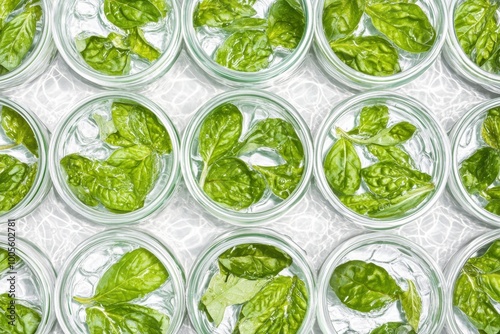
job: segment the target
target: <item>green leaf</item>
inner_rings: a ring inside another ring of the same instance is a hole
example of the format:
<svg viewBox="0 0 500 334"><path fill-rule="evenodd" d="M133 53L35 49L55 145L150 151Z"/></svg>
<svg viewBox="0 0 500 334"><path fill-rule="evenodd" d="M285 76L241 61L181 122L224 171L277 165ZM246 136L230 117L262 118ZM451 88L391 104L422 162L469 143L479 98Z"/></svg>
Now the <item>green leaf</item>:
<svg viewBox="0 0 500 334"><path fill-rule="evenodd" d="M225 310L228 306L246 303L248 301L268 282L268 279L249 280L231 275L226 275L219 273L213 276L206 291L202 296L200 304L211 321L214 322L215 326L219 326L223 319Z"/></svg>
<svg viewBox="0 0 500 334"><path fill-rule="evenodd" d="M358 195L339 196L339 198L344 205L355 212L362 215L368 215L374 212L378 212L382 210L389 205L390 205L390 201L388 199L378 198L371 193L368 192Z"/></svg>
<svg viewBox="0 0 500 334"><path fill-rule="evenodd" d="M32 187L38 171L38 167L37 163L33 164L29 166L21 162L15 158L7 155L0 155L0 212L8 212L24 199Z"/></svg>
<svg viewBox="0 0 500 334"><path fill-rule="evenodd" d="M2 248L0 248L0 273L10 268L10 265L8 260L9 254L8 256L8 251Z"/></svg>
<svg viewBox="0 0 500 334"><path fill-rule="evenodd" d="M416 334L416 332L408 325L404 323L393 322L389 322L389 323L384 324L371 331L370 334Z"/></svg>
<svg viewBox="0 0 500 334"><path fill-rule="evenodd" d="M36 333L41 321L41 315L39 311L29 306L19 299L13 299L6 293L1 295L0 296L0 333L9 334L32 334ZM8 308L11 304L12 301L14 301L15 316L14 325L12 325L11 313Z"/></svg>
<svg viewBox="0 0 500 334"><path fill-rule="evenodd" d="M38 157L38 143L35 136L33 130L24 117L14 110L6 106L2 106L1 111L1 125L4 131L7 136L18 145L23 145L33 154Z"/></svg>
<svg viewBox="0 0 500 334"><path fill-rule="evenodd" d="M252 166L255 170L259 172L264 176L266 180L268 185L273 193L277 196L283 199L287 199L295 190L302 179L303 171L303 167L296 167L290 164L282 164L284 165L272 166L260 166L254 165Z"/></svg>
<svg viewBox="0 0 500 334"><path fill-rule="evenodd" d="M378 2L380 3L370 4L366 7L366 12L370 17L375 28L385 35L395 44L402 49L414 53L419 53L429 51L432 47L436 37L436 33L425 12L417 4L409 3L398 3Z"/></svg>
<svg viewBox="0 0 500 334"><path fill-rule="evenodd" d="M499 33L497 20L495 16L491 16L486 25L484 29L481 33L476 43L475 48L475 57L474 62L480 66L484 65L486 61L492 57L498 48L499 42Z"/></svg>
<svg viewBox="0 0 500 334"><path fill-rule="evenodd" d="M382 37L376 36L360 36L358 37L349 37L330 42L330 46L340 60L350 67L357 71L374 76L389 76L400 72L401 70L399 63L399 56L397 51L392 44Z"/></svg>
<svg viewBox="0 0 500 334"><path fill-rule="evenodd" d="M500 199L500 186L496 186L498 187L494 187L486 189L482 194L483 195L488 199Z"/></svg>
<svg viewBox="0 0 500 334"><path fill-rule="evenodd" d="M148 0L104 0L104 12L107 19L116 26L123 29L128 29L142 26L151 22L157 22L161 19L162 14L158 8L153 3Z"/></svg>
<svg viewBox="0 0 500 334"><path fill-rule="evenodd" d="M262 197L266 188L265 181L261 174L250 169L247 164L238 158L229 157L220 159L210 166L203 188L205 192L211 199L220 204L234 210L241 210L249 207L253 204L258 202Z"/></svg>
<svg viewBox="0 0 500 334"><path fill-rule="evenodd" d="M488 249L482 256L470 258L466 263L476 269L472 272L475 273L478 271L482 273L491 273L495 272L500 271L500 240L496 240Z"/></svg>
<svg viewBox="0 0 500 334"><path fill-rule="evenodd" d="M296 276L291 277L285 276L278 276L271 281L265 286L250 300L242 307L238 320L235 331L241 334L266 333L270 334L289 333L298 333L306 314L308 307L308 293L305 283Z"/></svg>
<svg viewBox="0 0 500 334"><path fill-rule="evenodd" d="M268 18L268 26L267 33L270 43L273 47L282 47L288 49L295 49L301 41L305 28L305 17L302 10L298 11L285 0L277 0L272 5L269 11Z"/></svg>
<svg viewBox="0 0 500 334"><path fill-rule="evenodd" d="M162 17L166 17L167 14L169 10L169 6L166 1L167 0L149 0L160 12L162 16Z"/></svg>
<svg viewBox="0 0 500 334"><path fill-rule="evenodd" d="M238 108L234 105L230 103L226 103L217 107L209 113L202 123L198 139L199 141L199 152L207 167L217 160L228 153L237 143L242 133L243 116Z"/></svg>
<svg viewBox="0 0 500 334"><path fill-rule="evenodd" d="M373 218L386 218L398 216L418 207L434 190L435 188L434 184L429 184L418 188L412 189L401 195L397 197L390 199L388 204L380 207L378 211L369 212L368 215Z"/></svg>
<svg viewBox="0 0 500 334"><path fill-rule="evenodd" d="M401 290L394 279L384 268L374 264L357 260L353 260L342 264L335 268L330 281L330 285L341 302L350 308L362 312L368 312L380 309L397 300Z"/></svg>
<svg viewBox="0 0 500 334"><path fill-rule="evenodd" d="M136 145L125 148L121 148L113 152L106 162L112 166L121 168L130 171L138 167L146 158L152 154L152 150L148 146L140 145Z"/></svg>
<svg viewBox="0 0 500 334"><path fill-rule="evenodd" d="M161 56L161 52L157 49L150 43L145 39L143 31L139 28L134 28L130 33L128 37L131 51L141 57L146 59L151 62L155 61Z"/></svg>
<svg viewBox="0 0 500 334"><path fill-rule="evenodd" d="M268 25L267 20L260 18L252 18L254 17L247 18L245 17L243 18L236 19L230 23L226 24L222 27L225 31L232 32L251 30L259 30L263 31L267 29Z"/></svg>
<svg viewBox="0 0 500 334"><path fill-rule="evenodd" d="M269 65L270 58L273 52L270 42L265 32L249 30L251 31L242 31L236 32L229 36L215 52L214 60L220 65L236 71L249 72L256 72L268 67Z"/></svg>
<svg viewBox="0 0 500 334"><path fill-rule="evenodd" d="M261 244L242 244L228 249L219 256L218 260L221 273L228 273L238 277L253 280L263 278L272 278L288 267L292 264L292 258L287 254L274 246Z"/></svg>
<svg viewBox="0 0 500 334"><path fill-rule="evenodd" d="M118 304L103 307L99 306L94 306L86 309L86 321L90 334L115 334L130 333L153 334L167 334L170 321L168 316L154 309L140 305L124 303Z"/></svg>
<svg viewBox="0 0 500 334"><path fill-rule="evenodd" d="M332 40L350 35L351 33L355 31L359 24L363 15L365 7L365 0L358 0L354 1L350 0L329 0L324 2L324 8L322 18L324 31L328 40Z"/></svg>
<svg viewBox="0 0 500 334"><path fill-rule="evenodd" d="M360 114L360 118L359 125L349 132L349 134L354 135L364 135L373 136L382 130L386 128L389 121L389 108L384 105L375 105L369 106L363 108Z"/></svg>
<svg viewBox="0 0 500 334"><path fill-rule="evenodd" d="M419 325L422 309L422 301L414 282L410 280L407 280L408 284L408 290L401 293L400 298L401 304L406 318L408 322L414 330L417 333Z"/></svg>
<svg viewBox="0 0 500 334"><path fill-rule="evenodd" d="M500 302L500 272L494 272L492 273L482 274L479 279L480 284L481 282L481 287L489 296L489 297L497 302Z"/></svg>
<svg viewBox="0 0 500 334"><path fill-rule="evenodd" d="M483 122L481 130L481 135L486 144L495 149L500 149L500 106L489 110L487 116Z"/></svg>
<svg viewBox="0 0 500 334"><path fill-rule="evenodd" d="M21 2L23 0L3 0L0 4L0 31L3 27L4 23L6 19L18 6Z"/></svg>
<svg viewBox="0 0 500 334"><path fill-rule="evenodd" d="M340 128L336 128L338 134L352 142L361 145L369 145L374 144L382 146L392 146L396 145L401 144L412 138L417 129L414 125L408 122L404 121L396 124L379 132L375 135L369 138L357 136L350 135L344 131Z"/></svg>
<svg viewBox="0 0 500 334"><path fill-rule="evenodd" d="M359 189L361 182L361 162L352 143L345 139L341 138L336 141L326 156L323 165L325 176L331 188L336 192L349 195L354 194Z"/></svg>
<svg viewBox="0 0 500 334"><path fill-rule="evenodd" d="M107 269L97 284L94 296L88 298L74 297L76 301L83 304L98 303L102 305L107 305L131 301L131 300L143 297L161 287L167 281L169 274L160 260L153 254L145 248L138 248L123 255L120 260Z"/></svg>
<svg viewBox="0 0 500 334"><path fill-rule="evenodd" d="M368 151L372 154L381 162L390 162L409 169L413 169L415 164L413 160L409 154L408 154L402 149L398 147L394 146L367 145Z"/></svg>
<svg viewBox="0 0 500 334"><path fill-rule="evenodd" d="M475 193L484 190L493 183L499 174L500 170L500 157L497 151L489 147L484 147L479 149L473 154L461 163L459 171L463 185L469 193Z"/></svg>
<svg viewBox="0 0 500 334"><path fill-rule="evenodd" d="M235 20L242 18L254 16L257 12L253 9L252 5L254 1L236 0L201 0L195 9L193 16L193 22L195 27L205 26L214 27L221 27L229 24Z"/></svg>
<svg viewBox="0 0 500 334"><path fill-rule="evenodd" d="M42 10L40 6L33 6L28 8L6 23L0 32L0 65L6 69L11 71L18 67L31 48L36 32L36 25L42 14Z"/></svg>
<svg viewBox="0 0 500 334"><path fill-rule="evenodd" d="M499 215L500 215L500 200L498 199L494 200L491 200L485 207L486 210L494 214Z"/></svg>

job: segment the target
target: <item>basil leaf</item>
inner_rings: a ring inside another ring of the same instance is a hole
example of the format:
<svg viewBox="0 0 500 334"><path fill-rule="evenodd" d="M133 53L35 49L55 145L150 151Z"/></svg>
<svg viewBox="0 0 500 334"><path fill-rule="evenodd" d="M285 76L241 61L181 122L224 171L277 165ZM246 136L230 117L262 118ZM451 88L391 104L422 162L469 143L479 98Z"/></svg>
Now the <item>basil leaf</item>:
<svg viewBox="0 0 500 334"><path fill-rule="evenodd" d="M494 214L499 215L500 215L500 200L496 199L497 200L491 200L485 207L486 210Z"/></svg>
<svg viewBox="0 0 500 334"><path fill-rule="evenodd" d="M21 2L23 0L3 0L0 4L0 31L3 27L4 23L6 19L18 6Z"/></svg>
<svg viewBox="0 0 500 334"><path fill-rule="evenodd" d="M500 273L498 272L494 272L492 273L482 274L479 279L480 284L481 282L481 287L489 296L489 297L497 302L500 302Z"/></svg>
<svg viewBox="0 0 500 334"><path fill-rule="evenodd" d="M429 51L434 43L436 37L436 33L425 12L418 5L410 3L395 3L379 2L381 3L369 4L366 8L366 12L370 17L375 28L385 35L395 44L402 49L414 53L419 53Z"/></svg>
<svg viewBox="0 0 500 334"><path fill-rule="evenodd" d="M36 333L41 321L41 315L39 311L31 307L25 305L19 299L15 299L14 314L15 318L13 326L12 324L11 314L8 308L12 300L7 293L0 295L0 332L8 334L32 334Z"/></svg>
<svg viewBox="0 0 500 334"><path fill-rule="evenodd" d="M394 279L384 268L372 263L357 260L353 260L342 264L335 268L330 281L330 285L341 302L350 308L362 312L368 312L380 309L397 300L401 290Z"/></svg>
<svg viewBox="0 0 500 334"><path fill-rule="evenodd" d="M148 42L144 36L142 29L138 28L134 28L131 32L128 38L129 38L130 50L134 53L141 57L146 59L151 62L155 61L161 56L161 52L154 47L153 45Z"/></svg>
<svg viewBox="0 0 500 334"><path fill-rule="evenodd" d="M86 320L90 334L113 334L130 333L153 334L167 334L170 321L168 316L154 309L136 304L123 303L102 307L95 306L85 309L87 317Z"/></svg>
<svg viewBox="0 0 500 334"><path fill-rule="evenodd" d="M152 3L148 0L104 0L104 12L107 19L116 26L123 29L128 29L136 27L139 27L151 22L158 22L162 15L159 9Z"/></svg>
<svg viewBox="0 0 500 334"><path fill-rule="evenodd" d="M323 165L325 176L331 188L336 192L343 194L354 194L359 189L361 182L361 162L352 143L345 139L340 138L332 147L325 158Z"/></svg>
<svg viewBox="0 0 500 334"><path fill-rule="evenodd" d="M254 17L247 18L245 17L243 18L236 19L230 23L223 25L223 30L230 32L234 32L244 30L259 30L263 31L267 29L268 25L267 20L260 18L252 18Z"/></svg>
<svg viewBox="0 0 500 334"><path fill-rule="evenodd" d="M322 18L324 31L328 40L336 39L340 37L344 37L349 35L356 30L360 22L364 12L366 0L358 0L354 1L350 0L329 0L324 2L324 8Z"/></svg>
<svg viewBox="0 0 500 334"><path fill-rule="evenodd" d="M306 314L308 306L308 292L304 282L296 276L291 277L285 276L277 276L260 290L253 298L243 305L236 326L236 331L241 334L264 333L298 333Z"/></svg>
<svg viewBox="0 0 500 334"><path fill-rule="evenodd" d="M233 210L241 210L249 207L253 204L259 201L262 197L266 188L265 181L260 173L250 170L247 164L238 158L229 157L220 159L213 164L209 170L203 186L203 190L212 200Z"/></svg>
<svg viewBox="0 0 500 334"><path fill-rule="evenodd" d="M340 128L337 128L337 132L343 137L354 143L362 145L367 145L374 144L382 146L392 146L397 145L403 143L412 138L417 129L414 125L408 122L404 121L396 124L388 128L381 131L377 134L371 137L367 138L356 136L352 136L347 133Z"/></svg>
<svg viewBox="0 0 500 334"><path fill-rule="evenodd" d="M408 154L402 149L398 147L394 146L367 145L368 151L376 157L379 161L384 162L390 162L409 169L413 169L415 164L410 155Z"/></svg>
<svg viewBox="0 0 500 334"><path fill-rule="evenodd" d="M253 280L263 278L271 278L292 264L292 258L287 254L274 246L261 244L241 244L225 251L219 256L218 260L221 273L228 273L238 277Z"/></svg>
<svg viewBox="0 0 500 334"><path fill-rule="evenodd" d="M359 195L339 196L339 198L344 205L355 212L362 215L368 215L374 212L378 212L390 204L388 199L379 198L375 197L372 193L367 192Z"/></svg>
<svg viewBox="0 0 500 334"><path fill-rule="evenodd" d="M225 310L228 306L242 304L250 300L268 281L268 279L249 280L231 275L225 275L218 273L213 276L206 291L202 296L200 304L201 308L207 315L210 320L214 322L215 326L219 326L223 319Z"/></svg>
<svg viewBox="0 0 500 334"><path fill-rule="evenodd" d="M360 120L359 125L349 132L349 134L354 135L366 135L373 136L382 130L386 128L389 121L389 108L384 105L375 105L369 106L363 108L360 114Z"/></svg>
<svg viewBox="0 0 500 334"><path fill-rule="evenodd" d="M269 11L268 18L268 25L267 34L270 44L274 47L282 47L288 49L295 49L301 41L305 28L305 17L302 10L298 11L285 0L277 0L272 5Z"/></svg>
<svg viewBox="0 0 500 334"><path fill-rule="evenodd" d="M467 262L468 265L471 265L477 270L473 272L479 271L482 273L491 273L495 272L500 271L500 240L496 240L488 249L482 256L470 258Z"/></svg>
<svg viewBox="0 0 500 334"><path fill-rule="evenodd" d="M201 0L195 9L193 16L193 22L195 27L205 26L214 27L221 27L241 18L254 16L257 12L253 9L252 5L254 1L250 0Z"/></svg>
<svg viewBox="0 0 500 334"><path fill-rule="evenodd" d="M169 7L166 1L167 0L149 0L160 12L162 17L166 17L167 14L169 10Z"/></svg>
<svg viewBox="0 0 500 334"><path fill-rule="evenodd" d="M303 171L303 167L296 167L292 165L288 164L284 164L277 166L258 166L254 165L253 168L264 176L272 192L278 197L283 199L287 199L295 190L298 185L302 179Z"/></svg>
<svg viewBox="0 0 500 334"><path fill-rule="evenodd" d="M167 280L169 275L166 269L162 263L156 256L146 249L142 248L138 248L123 255L120 260L107 269L97 284L94 296L88 298L74 297L73 299L82 304L99 303L106 306L107 305L130 301L137 298L141 298L162 286Z"/></svg>
<svg viewBox="0 0 500 334"><path fill-rule="evenodd" d="M489 59L490 59L498 48L499 42L499 37L498 24L495 16L492 16L487 22L476 43L475 48L475 63L481 66Z"/></svg>
<svg viewBox="0 0 500 334"><path fill-rule="evenodd" d="M400 298L401 304L408 322L414 330L415 332L418 331L418 327L420 320L422 309L422 301L414 282L410 280L407 280L408 284L408 290L401 293Z"/></svg>
<svg viewBox="0 0 500 334"><path fill-rule="evenodd" d="M8 212L24 199L31 189L37 175L38 167L37 163L27 166L16 159L11 157L12 159L16 160L12 165L11 162L7 162L6 170L0 172L1 174L0 179L2 183L7 182L0 187L4 190L0 190L0 212ZM5 155L0 155L0 169L2 169L8 158L5 158Z"/></svg>
<svg viewBox="0 0 500 334"><path fill-rule="evenodd" d="M2 248L0 248L0 273L10 268L10 265L8 260L9 254L8 256L8 251Z"/></svg>
<svg viewBox="0 0 500 334"><path fill-rule="evenodd" d="M495 149L500 149L500 107L489 109L487 116L483 122L481 130L481 135L486 144Z"/></svg>
<svg viewBox="0 0 500 334"><path fill-rule="evenodd" d="M350 37L330 42L330 46L340 60L353 69L366 74L374 76L389 76L397 73L401 71L399 63L399 56L397 51L392 44L383 38L378 36L360 36L358 37Z"/></svg>
<svg viewBox="0 0 500 334"><path fill-rule="evenodd" d="M389 204L382 207L379 207L378 211L369 212L367 215L373 218L387 218L396 216L401 215L419 206L429 195L435 188L434 184L427 184L429 185L422 186L418 188L412 189L401 195L397 197L390 199Z"/></svg>
<svg viewBox="0 0 500 334"><path fill-rule="evenodd" d="M416 334L416 332L409 326L403 323L394 322L390 322L385 324L384 324L371 331L370 334Z"/></svg>
<svg viewBox="0 0 500 334"><path fill-rule="evenodd" d="M6 23L0 32L0 65L9 71L11 71L18 67L31 48L36 32L36 25L42 15L42 10L40 6L33 6L28 8Z"/></svg>
<svg viewBox="0 0 500 334"><path fill-rule="evenodd" d="M26 120L19 113L12 109L4 105L1 110L1 125L6 135L13 141L18 145L23 145L33 154L38 157L38 144L33 130Z"/></svg>
<svg viewBox="0 0 500 334"><path fill-rule="evenodd" d="M463 185L469 193L475 193L484 190L493 183L499 174L500 170L500 157L497 151L489 147L484 147L479 149L473 154L461 163L459 171Z"/></svg>
<svg viewBox="0 0 500 334"><path fill-rule="evenodd" d="M105 161L112 166L119 167L126 170L130 170L134 169L139 166L141 162L149 156L152 152L150 148L146 146L142 145L136 145L130 147L119 149L113 152L111 156Z"/></svg>
<svg viewBox="0 0 500 334"><path fill-rule="evenodd" d="M485 197L488 199L500 199L500 186L496 186L498 187L494 187L486 189L482 195L486 195Z"/></svg>
<svg viewBox="0 0 500 334"><path fill-rule="evenodd" d="M29 168L29 166L16 158L8 155L0 154L0 193L14 190L18 188L25 178L26 175Z"/></svg>
<svg viewBox="0 0 500 334"><path fill-rule="evenodd" d="M234 105L230 103L226 103L217 107L209 113L202 123L198 139L199 141L199 152L206 166L208 166L227 153L237 144L242 132L243 116L238 108Z"/></svg>

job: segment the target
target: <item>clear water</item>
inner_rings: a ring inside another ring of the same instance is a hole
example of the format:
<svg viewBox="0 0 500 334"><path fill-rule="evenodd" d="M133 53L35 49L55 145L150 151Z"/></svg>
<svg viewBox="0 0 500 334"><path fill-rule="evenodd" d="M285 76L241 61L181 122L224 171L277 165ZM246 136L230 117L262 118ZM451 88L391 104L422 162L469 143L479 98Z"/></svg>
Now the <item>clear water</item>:
<svg viewBox="0 0 500 334"><path fill-rule="evenodd" d="M407 290L408 286L407 280L412 280L416 285L422 301L422 311L420 319L420 323L419 332L428 333L430 328L430 323L428 320L432 311L436 306L434 297L432 295L432 283L429 279L429 274L419 261L414 258L406 251L400 250L395 246L387 244L372 244L361 247L350 252L339 262L339 265L348 261L357 260L373 263L386 269L391 276L395 279L397 283L403 290ZM404 314L401 308L400 302L394 302L390 304L385 308L367 313L360 312L350 309L341 302L331 288L329 288L327 298L327 306L331 322L338 334L368 334L374 329L388 322L406 322Z"/></svg>
<svg viewBox="0 0 500 334"><path fill-rule="evenodd" d="M106 36L110 33L113 32L125 35L124 31L108 21L104 13L104 0L76 0L71 7L71 13L68 17L67 23L69 27L69 36L72 41L78 38L84 38L95 35L98 36ZM154 23L149 23L141 28L143 31L146 40L163 53L167 49L171 42L173 35L174 23L173 10L167 11L167 16L159 21ZM152 64L148 61L133 54L131 56L131 69L129 74L133 74L138 73L148 68ZM168 8L172 8L171 0L164 0L168 3Z"/></svg>
<svg viewBox="0 0 500 334"><path fill-rule="evenodd" d="M107 159L117 148L109 145L101 139L99 128L93 116L98 115L104 116L107 120L111 121L111 107L114 100L100 100L87 107L88 109L70 128L63 140L65 143L60 149L60 159L69 154L77 153L88 158L102 161ZM161 156L161 163L159 176L154 187L147 197L145 202L144 207L156 199L166 186L170 177L173 161L172 154ZM103 212L109 212L105 207L100 204L96 209Z"/></svg>

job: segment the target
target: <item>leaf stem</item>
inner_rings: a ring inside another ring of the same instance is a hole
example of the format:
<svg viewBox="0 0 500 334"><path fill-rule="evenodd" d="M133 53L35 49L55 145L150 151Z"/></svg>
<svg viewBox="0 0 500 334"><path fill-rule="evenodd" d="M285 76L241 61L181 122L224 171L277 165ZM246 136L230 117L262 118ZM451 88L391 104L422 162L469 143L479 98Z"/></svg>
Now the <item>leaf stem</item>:
<svg viewBox="0 0 500 334"><path fill-rule="evenodd" d="M204 165L199 182L199 186L202 188L204 187L205 181L208 174L208 170L209 170L208 166L205 162Z"/></svg>
<svg viewBox="0 0 500 334"><path fill-rule="evenodd" d="M80 297L74 296L73 299L74 300L79 303L82 304L89 304L93 302L93 299L91 298Z"/></svg>
<svg viewBox="0 0 500 334"><path fill-rule="evenodd" d="M367 139L359 139L352 136L341 128L340 127L336 127L336 131L337 135L340 135L341 137L346 139L354 143L364 145L368 145L372 143L374 137L371 137Z"/></svg>
<svg viewBox="0 0 500 334"><path fill-rule="evenodd" d="M14 144L0 145L0 150L5 150L16 147L17 146L19 145L16 143L12 143Z"/></svg>

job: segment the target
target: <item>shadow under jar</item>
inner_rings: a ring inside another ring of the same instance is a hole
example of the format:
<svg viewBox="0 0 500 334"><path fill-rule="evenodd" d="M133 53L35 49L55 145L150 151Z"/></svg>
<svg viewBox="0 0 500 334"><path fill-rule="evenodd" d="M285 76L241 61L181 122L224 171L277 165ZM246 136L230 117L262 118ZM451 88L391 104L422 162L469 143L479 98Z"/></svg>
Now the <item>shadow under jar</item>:
<svg viewBox="0 0 500 334"><path fill-rule="evenodd" d="M180 174L179 159L179 140L177 132L173 124L161 108L150 100L136 94L121 92L110 92L89 98L81 102L61 121L56 130L51 143L49 165L55 188L62 199L72 211L93 222L110 225L136 223L146 219L161 211L174 191Z"/></svg>
<svg viewBox="0 0 500 334"><path fill-rule="evenodd" d="M500 332L500 314L498 307L500 299L496 287L498 283L498 268L500 268L500 232L492 231L475 239L453 256L446 267L445 274L448 285L446 302L445 307L447 332L451 334L474 334L478 333L494 334Z"/></svg>
<svg viewBox="0 0 500 334"><path fill-rule="evenodd" d="M150 1L134 0L129 3L116 0L58 0L55 6L54 21L54 39L59 51L69 67L85 81L104 88L132 90L130 89L140 89L156 80L169 70L177 58L181 45L181 33L180 10L176 0L156 0Z"/></svg>
<svg viewBox="0 0 500 334"><path fill-rule="evenodd" d="M290 77L300 66L307 54L313 37L313 21L312 6L309 0L253 0L248 2L239 0L186 0L183 7L183 31L187 49L197 65L214 79L223 84L235 87L246 87L261 88L273 86Z"/></svg>
<svg viewBox="0 0 500 334"><path fill-rule="evenodd" d="M408 83L424 73L436 60L445 41L447 14L442 1L422 0L411 2L392 2L359 0L355 1L331 0L321 0L316 2L315 35L314 49L318 63L328 75L344 86L357 90L378 89L397 87Z"/></svg>
<svg viewBox="0 0 500 334"><path fill-rule="evenodd" d="M70 334L126 332L171 334L179 331L185 315L185 280L182 268L173 252L159 240L144 232L134 229L112 229L94 236L80 244L69 256L62 268L56 284L55 306L57 318L64 332Z"/></svg>
<svg viewBox="0 0 500 334"><path fill-rule="evenodd" d="M369 233L348 240L334 250L325 261L320 271L318 282L318 324L325 333L343 334L348 333L371 334L402 333L412 334L419 333L425 334L440 333L444 323L445 283L443 275L435 262L421 247L400 236L380 233Z"/></svg>
<svg viewBox="0 0 500 334"><path fill-rule="evenodd" d="M37 247L28 241L18 237L13 239L11 235L0 234L0 315L3 319L0 323L0 331L4 333L46 334L53 333L52 329L56 319L52 304L56 274L50 262L44 253ZM15 312L16 316L14 330L11 323L11 306L15 302ZM14 276L14 281L10 280Z"/></svg>
<svg viewBox="0 0 500 334"><path fill-rule="evenodd" d="M314 171L317 184L323 195L337 211L354 222L371 229L390 229L413 221L429 211L437 201L445 187L449 172L450 150L447 135L430 111L416 100L390 92L381 91L366 93L347 99L334 108L321 127L315 141Z"/></svg>
<svg viewBox="0 0 500 334"><path fill-rule="evenodd" d="M49 133L42 121L33 113L7 98L0 97L0 219L0 223L5 223L10 219L18 219L27 215L39 206L51 188L52 184L49 174L48 161L48 151Z"/></svg>
<svg viewBox="0 0 500 334"><path fill-rule="evenodd" d="M188 313L197 333L202 334L216 333L227 334L238 332L243 334L285 332L292 334L304 334L310 332L314 323L315 305L315 277L301 249L292 241L271 230L265 229L239 229L219 236L211 244L197 259L189 276L186 296Z"/></svg>
<svg viewBox="0 0 500 334"><path fill-rule="evenodd" d="M199 204L214 216L233 224L247 226L271 221L284 214L302 199L308 188L312 172L312 142L308 128L304 121L293 106L276 95L256 90L238 90L222 94L212 99L199 109L189 124L183 136L181 165L184 179L191 194Z"/></svg>
<svg viewBox="0 0 500 334"><path fill-rule="evenodd" d="M450 133L450 138L452 145L451 172L448 184L448 190L458 203L461 208L476 218L493 226L500 227L500 183L498 178L500 174L500 132L498 128L500 124L500 99L497 98L480 104L468 111L454 126Z"/></svg>

